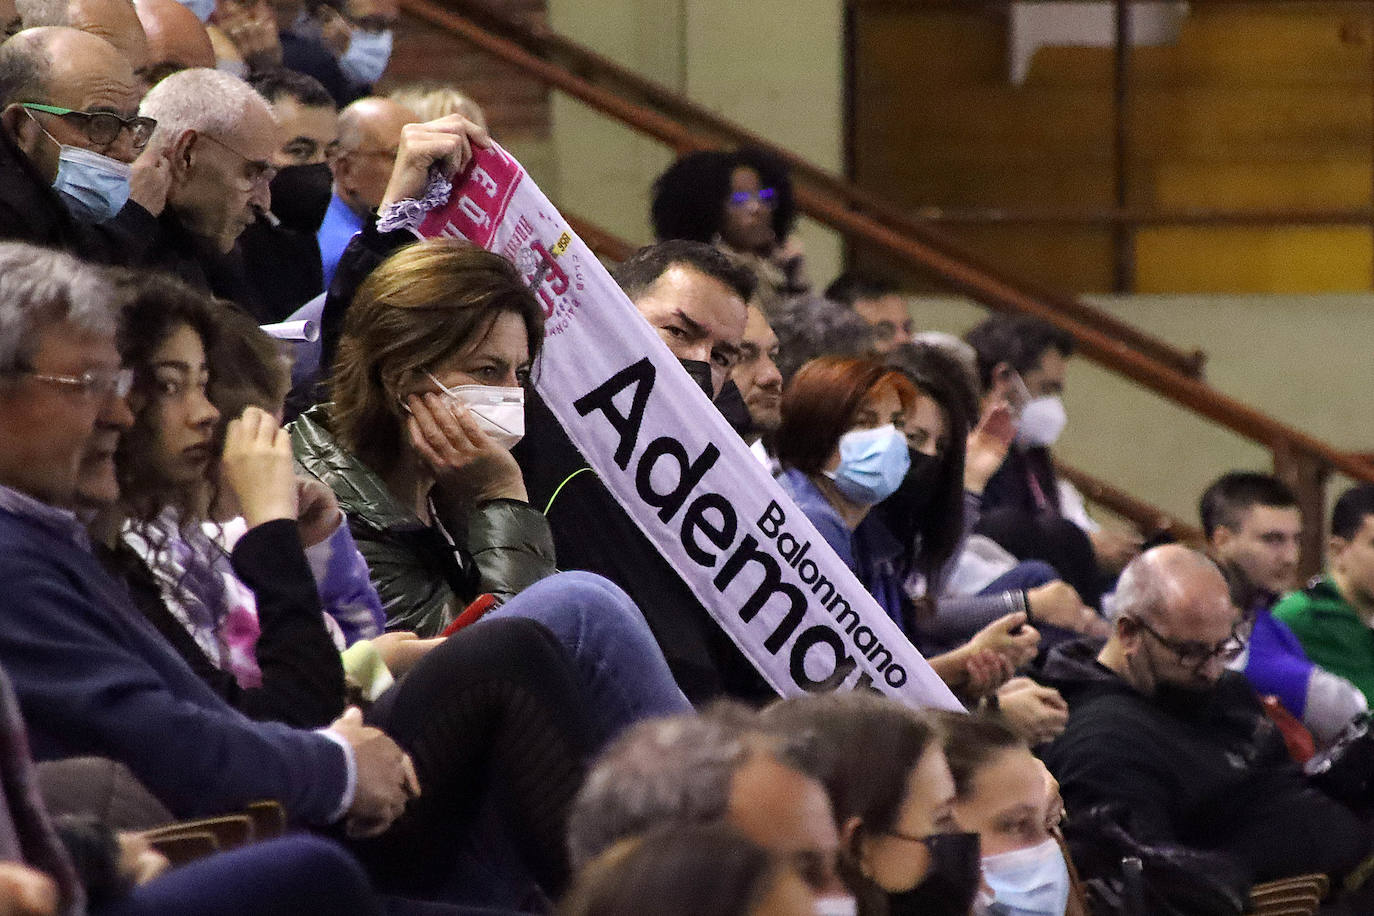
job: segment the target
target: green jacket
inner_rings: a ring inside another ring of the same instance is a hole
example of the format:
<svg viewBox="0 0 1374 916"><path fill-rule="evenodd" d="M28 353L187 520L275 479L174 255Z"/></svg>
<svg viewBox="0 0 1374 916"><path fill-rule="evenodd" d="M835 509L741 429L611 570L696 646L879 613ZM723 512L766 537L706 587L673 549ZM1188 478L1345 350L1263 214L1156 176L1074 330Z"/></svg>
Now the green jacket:
<svg viewBox="0 0 1374 916"><path fill-rule="evenodd" d="M289 425L294 455L304 472L326 483L335 494L382 601L389 630L411 630L423 637L435 636L478 595L491 592L502 602L536 581L555 572L554 549L549 526L542 513L522 501L496 500L479 504L468 520L466 541L453 550L440 532L423 524L413 511L394 498L378 475L342 447L329 431L327 405L316 406Z"/></svg>
<svg viewBox="0 0 1374 916"><path fill-rule="evenodd" d="M1328 577L1321 577L1306 588L1288 595L1273 608L1273 616L1288 626L1297 637L1310 661L1332 673L1345 678L1355 684L1374 707L1374 630L1361 619L1354 608L1341 594L1334 583Z"/></svg>

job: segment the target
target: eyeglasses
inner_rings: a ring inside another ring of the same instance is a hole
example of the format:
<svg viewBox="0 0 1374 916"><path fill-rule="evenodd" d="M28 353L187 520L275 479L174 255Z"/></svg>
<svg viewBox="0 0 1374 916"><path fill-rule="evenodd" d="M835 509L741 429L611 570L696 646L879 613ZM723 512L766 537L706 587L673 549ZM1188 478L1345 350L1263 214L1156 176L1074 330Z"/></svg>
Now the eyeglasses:
<svg viewBox="0 0 1374 916"><path fill-rule="evenodd" d="M79 376L70 376L41 373L29 368L19 368L14 374L26 375L40 381L76 389L83 395L97 395L101 397L126 397L132 388L134 373L132 369L105 369L99 368L87 370Z"/></svg>
<svg viewBox="0 0 1374 916"><path fill-rule="evenodd" d="M777 193L773 188L766 187L756 191L742 191L732 192L727 200L730 207L741 208L756 200L763 206L770 208L775 205Z"/></svg>
<svg viewBox="0 0 1374 916"><path fill-rule="evenodd" d="M279 170L266 160L252 160L224 142L206 133L199 133L199 137L208 140L233 154L243 162L243 178L253 187L270 183Z"/></svg>
<svg viewBox="0 0 1374 916"><path fill-rule="evenodd" d="M1229 663L1239 657L1245 649L1245 642L1237 634L1235 630L1224 640L1214 645L1210 645L1193 641L1176 641L1163 636L1138 617L1129 618L1156 640L1176 655L1183 666L1190 667L1195 675L1201 675L1204 668L1214 659L1219 659L1224 663Z"/></svg>
<svg viewBox="0 0 1374 916"><path fill-rule="evenodd" d="M110 112L89 112L49 105L33 103L21 103L21 107L27 110L47 113L82 121L85 134L92 144L104 147L114 142L123 130L129 130L134 148L141 149L145 147L157 124L155 119L139 116L124 118Z"/></svg>

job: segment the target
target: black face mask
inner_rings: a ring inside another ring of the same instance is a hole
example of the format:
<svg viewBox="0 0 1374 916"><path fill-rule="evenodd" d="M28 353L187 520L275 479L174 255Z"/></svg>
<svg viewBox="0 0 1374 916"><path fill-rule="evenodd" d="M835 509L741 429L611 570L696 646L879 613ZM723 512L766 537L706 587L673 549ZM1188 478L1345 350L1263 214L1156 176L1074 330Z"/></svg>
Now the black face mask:
<svg viewBox="0 0 1374 916"><path fill-rule="evenodd" d="M935 490L944 461L938 456L931 456L915 450L909 450L910 467L897 491L883 503L887 511L900 514L910 520L910 524L915 525L927 511L937 495Z"/></svg>
<svg viewBox="0 0 1374 916"><path fill-rule="evenodd" d="M689 376L705 394L709 400L714 400L714 390L710 363L703 361L695 360L679 359L680 363Z"/></svg>
<svg viewBox="0 0 1374 916"><path fill-rule="evenodd" d="M283 167L270 183L271 211L286 228L311 234L316 233L322 224L332 196L332 174L327 163Z"/></svg>
<svg viewBox="0 0 1374 916"><path fill-rule="evenodd" d="M1188 686L1162 681L1158 681L1156 685L1153 699L1156 705L1174 717L1187 721L1198 722L1206 721L1212 713L1218 692L1217 685Z"/></svg>
<svg viewBox="0 0 1374 916"><path fill-rule="evenodd" d="M977 833L954 833L935 836L930 843L930 869L925 878L910 890L887 894L890 916L968 916L980 886L981 876L980 843Z"/></svg>

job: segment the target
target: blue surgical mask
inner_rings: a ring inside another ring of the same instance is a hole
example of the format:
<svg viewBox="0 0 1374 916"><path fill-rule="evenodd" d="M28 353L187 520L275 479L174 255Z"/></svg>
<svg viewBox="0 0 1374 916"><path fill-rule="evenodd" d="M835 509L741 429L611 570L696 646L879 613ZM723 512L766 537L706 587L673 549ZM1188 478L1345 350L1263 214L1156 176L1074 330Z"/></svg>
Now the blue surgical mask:
<svg viewBox="0 0 1374 916"><path fill-rule="evenodd" d="M185 6L192 12L193 12L202 23L207 23L216 8L216 0L178 0Z"/></svg>
<svg viewBox="0 0 1374 916"><path fill-rule="evenodd" d="M911 465L907 439L895 426L889 424L875 429L853 430L842 435L839 441L840 463L836 470L824 472L844 497L859 505L875 505L895 493Z"/></svg>
<svg viewBox="0 0 1374 916"><path fill-rule="evenodd" d="M65 145L59 145L59 169L52 185L74 216L85 222L99 223L114 217L127 202L130 192L131 165L83 148Z"/></svg>
<svg viewBox="0 0 1374 916"><path fill-rule="evenodd" d="M393 48L393 33L390 29L377 32L370 32L355 28L347 49L339 60L339 64L344 73L355 85L370 86L376 83L386 70Z"/></svg>
<svg viewBox="0 0 1374 916"><path fill-rule="evenodd" d="M993 892L993 900L986 910L991 916L1064 916L1070 892L1070 880L1066 862L1058 844L1051 837L1038 845L982 858L983 878Z"/></svg>

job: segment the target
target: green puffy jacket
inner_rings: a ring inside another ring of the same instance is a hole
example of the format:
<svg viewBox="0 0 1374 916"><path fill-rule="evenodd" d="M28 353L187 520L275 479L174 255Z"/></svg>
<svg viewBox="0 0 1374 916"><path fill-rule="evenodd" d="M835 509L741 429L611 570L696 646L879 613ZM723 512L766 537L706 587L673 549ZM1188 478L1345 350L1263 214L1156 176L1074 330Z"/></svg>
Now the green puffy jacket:
<svg viewBox="0 0 1374 916"><path fill-rule="evenodd" d="M439 531L426 525L390 493L379 476L336 442L328 427L328 405L316 406L289 425L294 455L302 470L331 487L347 519L351 532L370 569L371 579L381 598L389 630L411 630L423 637L435 636L478 595L490 592L503 601L540 579L556 572L552 536L543 514L525 503L513 500L496 500L479 504L467 521L466 541L453 548Z"/></svg>

